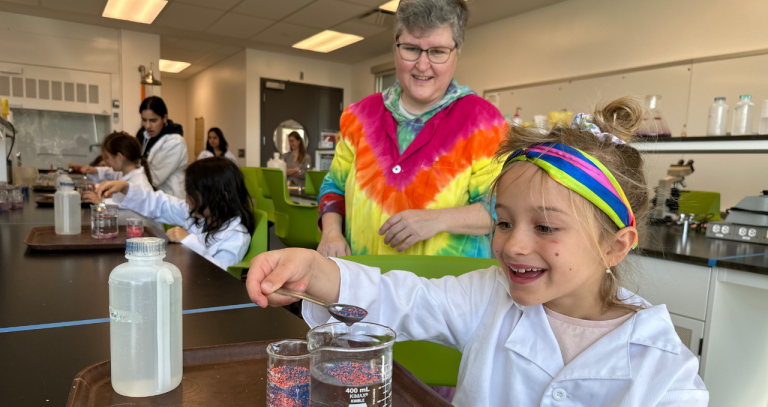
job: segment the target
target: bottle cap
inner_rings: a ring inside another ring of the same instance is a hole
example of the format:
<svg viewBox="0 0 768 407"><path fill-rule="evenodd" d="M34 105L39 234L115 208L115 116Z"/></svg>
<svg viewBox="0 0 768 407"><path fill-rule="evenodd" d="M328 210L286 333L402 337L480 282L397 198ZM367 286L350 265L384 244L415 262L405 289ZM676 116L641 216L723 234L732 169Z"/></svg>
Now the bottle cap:
<svg viewBox="0 0 768 407"><path fill-rule="evenodd" d="M139 238L126 239L126 256L137 256L141 257L158 256L164 256L166 251L166 243L164 239L155 237L143 237Z"/></svg>
<svg viewBox="0 0 768 407"><path fill-rule="evenodd" d="M751 95L746 94L744 95L740 95L740 99L751 99Z"/></svg>
<svg viewBox="0 0 768 407"><path fill-rule="evenodd" d="M715 102L720 101L726 101L726 97L717 97L713 100L715 100Z"/></svg>
<svg viewBox="0 0 768 407"><path fill-rule="evenodd" d="M61 175L57 180L59 186L64 187L69 187L74 188L74 183L72 179L69 176L65 175Z"/></svg>

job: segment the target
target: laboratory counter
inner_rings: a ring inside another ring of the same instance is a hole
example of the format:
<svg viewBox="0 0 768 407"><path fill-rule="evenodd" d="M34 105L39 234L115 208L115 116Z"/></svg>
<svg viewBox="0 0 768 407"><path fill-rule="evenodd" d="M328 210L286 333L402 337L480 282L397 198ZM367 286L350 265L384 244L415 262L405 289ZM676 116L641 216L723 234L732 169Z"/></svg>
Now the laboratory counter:
<svg viewBox="0 0 768 407"><path fill-rule="evenodd" d="M675 225L673 226L650 226L647 231L646 236L640 243L640 254L654 258L710 267L718 267L768 275L768 245L717 239L708 237L690 230L686 238L684 240L682 226Z"/></svg>

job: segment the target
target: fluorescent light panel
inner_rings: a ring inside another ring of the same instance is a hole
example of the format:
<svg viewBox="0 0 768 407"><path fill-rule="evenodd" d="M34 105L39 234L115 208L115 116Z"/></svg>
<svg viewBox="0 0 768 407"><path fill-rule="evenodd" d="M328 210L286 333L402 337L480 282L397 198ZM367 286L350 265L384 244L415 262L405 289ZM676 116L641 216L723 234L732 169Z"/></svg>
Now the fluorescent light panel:
<svg viewBox="0 0 768 407"><path fill-rule="evenodd" d="M294 48L307 50L324 53L327 53L354 43L364 39L362 37L355 35L347 34L329 30L326 30L320 33L299 42L293 45Z"/></svg>
<svg viewBox="0 0 768 407"><path fill-rule="evenodd" d="M124 20L147 24L151 24L168 2L165 0L108 0L104 10L102 16L108 18Z"/></svg>
<svg viewBox="0 0 768 407"><path fill-rule="evenodd" d="M178 73L182 71L191 65L190 63L186 62L179 61L175 61L160 59L159 63L159 67L160 71L165 72L174 73Z"/></svg>
<svg viewBox="0 0 768 407"><path fill-rule="evenodd" d="M396 13L400 0L392 0L380 6L379 5L379 9L387 11L394 13Z"/></svg>

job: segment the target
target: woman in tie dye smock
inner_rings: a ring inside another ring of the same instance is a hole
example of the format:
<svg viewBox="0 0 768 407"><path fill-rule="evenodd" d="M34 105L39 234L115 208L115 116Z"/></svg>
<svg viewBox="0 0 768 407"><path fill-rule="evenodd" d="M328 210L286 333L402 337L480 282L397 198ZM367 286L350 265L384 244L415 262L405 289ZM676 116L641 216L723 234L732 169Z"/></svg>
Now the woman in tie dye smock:
<svg viewBox="0 0 768 407"><path fill-rule="evenodd" d="M331 168L320 190L320 224L324 234L317 251L327 256L390 254L440 255L474 257L491 257L488 235L492 221L483 203L488 187L500 170L500 166L492 158L506 129L506 122L497 109L465 87L461 87L452 79L463 40L468 14L464 0L402 0L397 12L395 61L398 81L382 93L370 96L346 109L340 121L341 136Z"/></svg>

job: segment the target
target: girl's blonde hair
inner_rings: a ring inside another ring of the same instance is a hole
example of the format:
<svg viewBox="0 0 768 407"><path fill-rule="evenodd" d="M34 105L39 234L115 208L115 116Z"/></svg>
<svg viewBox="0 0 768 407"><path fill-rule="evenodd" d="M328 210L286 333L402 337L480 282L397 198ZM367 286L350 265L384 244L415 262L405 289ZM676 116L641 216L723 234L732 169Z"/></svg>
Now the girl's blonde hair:
<svg viewBox="0 0 768 407"><path fill-rule="evenodd" d="M580 150L590 155L602 163L613 175L623 190L635 216L639 236L643 236L646 216L650 207L649 192L643 170L643 159L639 151L627 144L616 144L607 137L602 140L589 131L584 131L564 125L558 125L546 134L541 134L538 129L523 128L518 126L512 126L496 154L496 159L503 163L507 156L518 149L523 149L544 143L560 143ZM610 133L628 144L642 122L644 109L642 104L634 98L624 97L613 101L594 112L594 123L605 133ZM585 213L578 220L589 234L590 242L594 249L601 253L600 249L618 230L616 224L600 209L573 191L568 190L575 213ZM618 296L620 288L627 282L631 269L625 260L618 265L611 267L611 274L605 273L601 289L604 311L612 307L635 308L625 304ZM512 163L502 171L491 186L491 195L496 196L499 179L518 163ZM598 225L597 231L591 226Z"/></svg>

